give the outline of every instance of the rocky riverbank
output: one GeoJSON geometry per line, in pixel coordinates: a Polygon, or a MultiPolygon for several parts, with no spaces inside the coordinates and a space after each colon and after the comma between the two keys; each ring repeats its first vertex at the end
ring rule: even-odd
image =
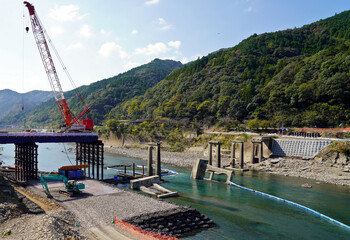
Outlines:
{"type": "MultiPolygon", "coordinates": [[[[195,161],[199,158],[203,158],[203,155],[196,153],[185,153],[173,152],[161,151],[161,159],[162,163],[163,163],[180,167],[192,167],[195,161]]],[[[145,160],[149,159],[148,158],[148,150],[146,149],[134,148],[112,147],[105,147],[105,151],[111,153],[128,156],[145,160]]]]}
{"type": "MultiPolygon", "coordinates": [[[[260,163],[253,164],[245,163],[245,168],[261,171],[268,173],[289,176],[300,177],[328,183],[343,185],[350,185],[350,158],[343,155],[344,154],[328,153],[319,154],[315,159],[309,160],[304,160],[296,158],[272,158],[266,159],[260,163]]],[[[201,158],[207,159],[207,157],[197,152],[178,153],[162,151],[161,154],[161,159],[163,163],[181,167],[193,168],[192,167],[196,159],[201,158]]],[[[116,147],[105,147],[106,151],[108,152],[147,160],[148,153],[147,149],[140,149],[116,147]]],[[[223,165],[227,165],[230,159],[226,156],[222,156],[223,165]]]]}
{"type": "Polygon", "coordinates": [[[341,185],[346,185],[350,186],[350,173],[346,171],[343,171],[338,168],[328,166],[328,164],[324,162],[316,160],[305,160],[293,158],[271,158],[273,159],[268,159],[260,163],[252,164],[247,164],[248,168],[272,174],[275,174],[287,176],[300,177],[308,179],[312,179],[317,181],[322,182],[341,185]]]}
{"type": "Polygon", "coordinates": [[[94,180],[85,180],[86,188],[81,195],[72,197],[64,195],[59,193],[61,186],[49,186],[53,199],[48,199],[37,181],[31,181],[31,184],[25,187],[15,186],[1,177],[0,206],[0,233],[6,239],[131,239],[135,239],[132,235],[128,234],[112,223],[113,217],[116,216],[122,220],[135,225],[144,230],[179,237],[188,235],[216,226],[213,221],[193,208],[178,205],[146,196],[142,194],[125,189],[120,189],[113,185],[94,180]],[[102,237],[107,235],[109,238],[102,237]]]}
{"type": "Polygon", "coordinates": [[[54,240],[59,239],[83,239],[75,225],[75,216],[70,212],[65,210],[56,203],[47,199],[42,199],[46,206],[45,209],[51,209],[46,213],[37,203],[32,201],[34,196],[33,194],[27,194],[24,188],[18,187],[14,188],[0,173],[0,233],[4,239],[35,239],[42,240],[50,239],[54,240]]]}

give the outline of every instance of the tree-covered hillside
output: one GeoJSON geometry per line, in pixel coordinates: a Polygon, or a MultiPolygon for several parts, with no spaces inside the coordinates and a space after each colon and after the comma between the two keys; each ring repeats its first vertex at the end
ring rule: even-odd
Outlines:
{"type": "Polygon", "coordinates": [[[136,97],[118,106],[110,112],[110,117],[118,119],[155,118],[159,116],[180,120],[185,123],[196,123],[209,125],[222,121],[236,120],[240,121],[257,118],[268,120],[273,126],[282,121],[291,126],[316,126],[320,127],[337,126],[341,123],[350,125],[350,11],[346,11],[332,17],[298,28],[271,33],[255,34],[240,43],[235,47],[215,52],[174,71],[156,86],[146,91],[145,95],[136,97]]]}
{"type": "MultiPolygon", "coordinates": [[[[149,63],[133,69],[113,77],[96,82],[88,86],[84,86],[72,91],[65,93],[68,105],[77,116],[84,108],[76,93],[80,92],[87,106],[91,107],[90,113],[92,118],[96,124],[100,124],[104,119],[106,114],[108,114],[110,110],[120,103],[142,94],[149,88],[152,87],[167,76],[173,69],[182,67],[181,63],[176,61],[155,59],[149,63]]],[[[23,115],[20,114],[4,119],[3,123],[17,123],[25,121],[28,126],[57,126],[63,123],[63,119],[53,98],[30,111],[25,114],[23,119],[23,115]]]]}
{"type": "Polygon", "coordinates": [[[24,109],[24,111],[28,111],[51,98],[52,97],[52,93],[48,91],[32,91],[25,93],[20,93],[7,89],[3,90],[0,90],[0,123],[2,118],[6,118],[6,117],[15,115],[22,114],[22,104],[24,109]]]}

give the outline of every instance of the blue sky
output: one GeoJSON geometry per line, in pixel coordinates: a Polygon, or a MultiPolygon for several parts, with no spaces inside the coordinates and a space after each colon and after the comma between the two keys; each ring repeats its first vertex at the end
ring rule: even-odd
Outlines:
{"type": "MultiPolygon", "coordinates": [[[[156,58],[177,60],[185,63],[206,55],[221,48],[232,47],[251,35],[297,27],[332,16],[350,8],[350,0],[215,0],[62,0],[31,0],[37,13],[77,86],[86,85],[124,72],[132,68],[146,63],[156,58]]],[[[50,86],[45,73],[31,30],[25,34],[24,26],[30,26],[28,12],[24,6],[22,0],[0,0],[1,5],[0,12],[2,19],[0,26],[2,32],[0,42],[0,78],[1,84],[0,89],[10,89],[20,92],[25,92],[33,90],[50,90],[50,86]]],[[[64,91],[71,90],[72,86],[62,71],[58,61],[54,59],[61,83],[64,91]]]]}

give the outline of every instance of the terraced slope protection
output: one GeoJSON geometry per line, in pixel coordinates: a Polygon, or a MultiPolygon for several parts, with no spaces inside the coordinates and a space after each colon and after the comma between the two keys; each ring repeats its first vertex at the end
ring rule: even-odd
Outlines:
{"type": "Polygon", "coordinates": [[[278,139],[274,139],[272,150],[272,155],[276,156],[285,157],[285,156],[292,157],[301,157],[304,159],[309,159],[313,158],[323,149],[329,145],[332,144],[332,141],[320,140],[300,140],[278,139]]]}

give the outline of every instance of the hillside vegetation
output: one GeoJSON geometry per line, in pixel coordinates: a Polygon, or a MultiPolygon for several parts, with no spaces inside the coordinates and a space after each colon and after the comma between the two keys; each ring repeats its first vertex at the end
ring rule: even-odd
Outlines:
{"type": "Polygon", "coordinates": [[[277,126],[281,120],[287,125],[292,126],[332,127],[341,124],[350,124],[350,14],[350,10],[329,18],[298,28],[258,35],[254,34],[234,47],[213,53],[174,71],[162,81],[142,95],[129,100],[113,109],[109,116],[116,119],[134,119],[141,118],[154,119],[158,117],[165,117],[176,120],[186,125],[197,124],[201,126],[220,123],[229,124],[236,124],[244,120],[257,119],[267,121],[267,126],[277,126]]]}
{"type": "MultiPolygon", "coordinates": [[[[217,51],[183,66],[180,62],[157,59],[149,63],[114,77],[97,82],[79,89],[88,106],[91,106],[91,116],[97,125],[105,125],[99,131],[105,132],[107,128],[116,131],[125,131],[131,134],[143,132],[147,138],[156,139],[169,135],[169,132],[163,132],[165,124],[169,124],[167,131],[177,131],[181,136],[181,129],[197,129],[214,126],[228,129],[277,127],[282,120],[285,126],[298,127],[333,127],[350,125],[350,11],[345,11],[332,17],[298,28],[250,36],[234,47],[217,51]],[[137,129],[131,126],[123,126],[116,120],[147,119],[146,123],[137,129]],[[152,131],[151,125],[161,129],[152,131]]],[[[33,126],[57,126],[63,122],[55,102],[51,100],[26,113],[24,120],[33,126]]],[[[82,112],[82,107],[73,90],[65,94],[70,108],[76,113],[82,112]]],[[[21,115],[3,118],[3,122],[14,123],[23,121],[21,115]]]]}
{"type": "Polygon", "coordinates": [[[52,98],[52,93],[48,91],[32,91],[25,93],[20,93],[7,89],[3,90],[0,90],[0,120],[6,118],[10,116],[15,116],[23,114],[22,109],[22,104],[25,112],[30,111],[30,110],[51,98],[52,98]]]}
{"type": "MultiPolygon", "coordinates": [[[[96,82],[88,86],[83,86],[77,89],[65,93],[68,105],[74,114],[75,112],[77,116],[78,114],[83,111],[83,106],[76,93],[80,92],[87,106],[91,107],[90,114],[96,124],[101,124],[110,110],[119,104],[136,96],[141,95],[149,88],[152,87],[167,76],[174,68],[182,67],[181,63],[176,61],[155,59],[149,63],[113,77],[96,82]]],[[[53,98],[28,112],[24,115],[17,115],[3,119],[2,123],[19,123],[25,121],[27,125],[34,127],[39,126],[48,126],[57,127],[63,123],[63,119],[53,98]]]]}

